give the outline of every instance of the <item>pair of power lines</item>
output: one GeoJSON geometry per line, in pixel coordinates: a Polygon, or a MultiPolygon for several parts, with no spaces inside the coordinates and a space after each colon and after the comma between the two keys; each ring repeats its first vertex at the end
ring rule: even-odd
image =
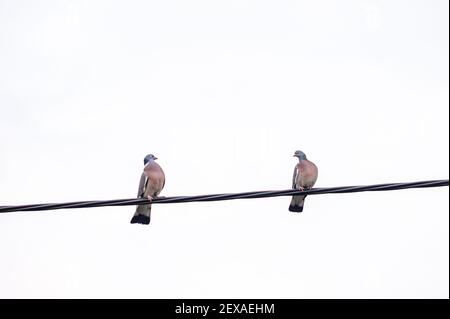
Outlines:
{"type": "MultiPolygon", "coordinates": [[[[352,193],[372,191],[387,191],[416,188],[425,188],[449,186],[449,179],[444,180],[435,180],[414,182],[381,184],[356,186],[350,186],[315,188],[303,191],[293,189],[283,190],[261,191],[234,193],[187,196],[161,197],[153,199],[151,203],[155,204],[178,203],[219,201],[241,199],[249,199],[299,195],[339,194],[346,193],[352,193]]],[[[131,199],[99,200],[95,201],[83,201],[59,203],[36,204],[7,206],[0,206],[0,213],[4,213],[26,211],[39,211],[63,209],[85,208],[111,206],[124,206],[150,203],[148,199],[140,198],[133,198],[131,199]]]]}

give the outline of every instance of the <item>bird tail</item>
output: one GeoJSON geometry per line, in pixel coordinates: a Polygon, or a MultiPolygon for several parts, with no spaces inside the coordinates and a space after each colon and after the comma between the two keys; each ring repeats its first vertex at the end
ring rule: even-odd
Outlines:
{"type": "Polygon", "coordinates": [[[151,211],[151,207],[150,203],[145,205],[138,205],[136,209],[136,211],[132,219],[131,218],[131,223],[133,224],[137,223],[138,224],[143,224],[147,225],[150,223],[151,211]]]}
{"type": "Polygon", "coordinates": [[[298,196],[293,196],[289,207],[289,211],[299,213],[303,211],[304,201],[306,196],[302,196],[296,195],[298,196]]]}

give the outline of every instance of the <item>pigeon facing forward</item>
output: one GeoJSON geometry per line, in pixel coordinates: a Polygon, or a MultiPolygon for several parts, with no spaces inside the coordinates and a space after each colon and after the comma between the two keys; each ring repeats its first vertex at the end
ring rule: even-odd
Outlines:
{"type": "MultiPolygon", "coordinates": [[[[297,189],[302,191],[311,189],[314,185],[317,179],[318,175],[318,170],[316,165],[307,159],[305,154],[301,151],[297,149],[293,156],[298,158],[299,162],[296,166],[294,170],[292,188],[297,189]]],[[[289,211],[296,212],[302,212],[306,195],[297,195],[293,196],[289,207],[289,211]]]]}
{"type": "MultiPolygon", "coordinates": [[[[146,198],[151,201],[153,198],[157,197],[162,190],[165,184],[165,176],[162,168],[154,161],[158,158],[152,154],[148,154],[144,159],[144,169],[140,180],[138,194],[138,198],[146,198]]],[[[130,223],[149,224],[151,215],[151,204],[143,204],[137,206],[136,211],[130,223]]]]}

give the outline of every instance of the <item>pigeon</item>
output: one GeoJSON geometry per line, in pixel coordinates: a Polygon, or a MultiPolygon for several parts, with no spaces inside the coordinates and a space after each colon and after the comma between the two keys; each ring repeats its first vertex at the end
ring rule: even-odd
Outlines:
{"type": "MultiPolygon", "coordinates": [[[[151,200],[159,195],[163,188],[165,184],[165,175],[161,167],[154,161],[158,158],[152,154],[150,154],[144,157],[144,168],[140,180],[138,192],[138,198],[146,198],[151,200]]],[[[136,211],[132,219],[131,218],[131,223],[143,224],[147,225],[150,223],[151,211],[151,204],[143,204],[137,206],[136,211]]]]}
{"type": "MultiPolygon", "coordinates": [[[[297,189],[302,191],[311,189],[314,185],[317,179],[318,175],[318,169],[316,165],[312,162],[307,159],[305,153],[299,150],[296,150],[293,156],[298,158],[299,162],[296,166],[294,170],[292,188],[297,189]]],[[[297,195],[293,196],[289,207],[289,211],[301,213],[303,210],[304,202],[306,195],[297,195]]]]}

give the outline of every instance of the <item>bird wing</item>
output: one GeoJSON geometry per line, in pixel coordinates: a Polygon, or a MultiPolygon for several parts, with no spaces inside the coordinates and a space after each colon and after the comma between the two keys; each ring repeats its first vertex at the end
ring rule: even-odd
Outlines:
{"type": "Polygon", "coordinates": [[[140,180],[138,192],[138,198],[141,197],[143,197],[146,189],[147,188],[148,178],[146,174],[144,173],[142,173],[140,180]]]}
{"type": "Polygon", "coordinates": [[[298,169],[297,165],[294,169],[292,184],[292,189],[297,189],[297,185],[296,185],[297,183],[298,169]]]}

